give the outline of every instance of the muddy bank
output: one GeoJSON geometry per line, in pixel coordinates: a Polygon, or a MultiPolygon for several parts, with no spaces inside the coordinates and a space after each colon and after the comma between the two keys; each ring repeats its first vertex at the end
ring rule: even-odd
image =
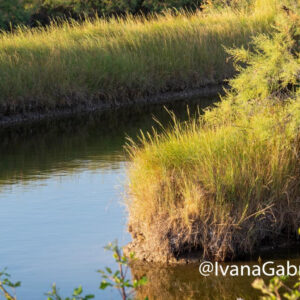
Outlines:
{"type": "MultiPolygon", "coordinates": [[[[130,253],[135,253],[135,259],[133,266],[141,266],[143,267],[150,263],[154,263],[160,266],[187,265],[185,264],[194,265],[199,264],[202,260],[210,260],[203,256],[203,250],[197,250],[185,251],[178,255],[175,254],[170,251],[168,252],[164,251],[163,246],[161,247],[157,246],[156,249],[152,247],[149,251],[149,246],[141,234],[135,236],[132,242],[123,247],[124,253],[129,256],[130,253]]],[[[277,241],[273,241],[270,243],[266,243],[255,249],[254,249],[253,253],[248,253],[240,254],[233,259],[224,261],[240,261],[257,259],[259,257],[272,257],[276,253],[281,253],[290,249],[300,249],[300,241],[296,239],[286,239],[283,237],[279,237],[277,241]]]]}
{"type": "Polygon", "coordinates": [[[143,107],[152,104],[160,104],[176,101],[185,100],[191,98],[212,96],[222,92],[224,85],[219,84],[217,85],[210,85],[195,89],[176,92],[169,92],[158,95],[146,97],[139,99],[123,101],[112,100],[114,101],[105,101],[97,99],[94,99],[90,101],[75,101],[68,104],[58,105],[50,109],[45,110],[41,107],[37,107],[33,105],[20,109],[16,108],[15,111],[0,111],[0,127],[5,127],[13,125],[20,124],[27,122],[38,122],[44,120],[55,119],[59,119],[83,113],[97,112],[102,111],[113,110],[121,108],[129,108],[132,106],[138,106],[143,107]]]}

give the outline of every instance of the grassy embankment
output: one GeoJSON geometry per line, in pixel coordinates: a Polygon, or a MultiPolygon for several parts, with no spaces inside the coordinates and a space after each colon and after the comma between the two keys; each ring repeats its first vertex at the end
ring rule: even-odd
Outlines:
{"type": "Polygon", "coordinates": [[[1,112],[9,114],[31,110],[35,111],[67,106],[71,107],[79,103],[89,104],[93,101],[104,101],[112,103],[138,99],[142,97],[170,91],[179,91],[222,82],[226,78],[232,76],[234,71],[231,63],[226,62],[227,55],[222,46],[247,45],[252,34],[268,31],[274,19],[275,5],[257,0],[255,6],[238,12],[228,8],[221,11],[198,12],[190,15],[182,13],[175,17],[168,14],[149,19],[128,17],[126,20],[114,19],[107,21],[100,19],[79,24],[75,22],[61,26],[53,25],[47,28],[21,29],[14,34],[4,33],[0,35],[0,102],[1,112]]]}
{"type": "Polygon", "coordinates": [[[296,238],[300,221],[300,138],[300,97],[299,90],[300,74],[299,43],[300,33],[299,10],[296,6],[297,1],[280,1],[291,9],[287,12],[283,10],[277,16],[277,28],[271,38],[260,34],[253,42],[254,52],[243,49],[230,51],[236,62],[242,62],[245,69],[239,67],[240,74],[230,81],[232,88],[216,107],[206,110],[204,116],[196,117],[185,123],[177,122],[175,116],[173,130],[166,130],[162,133],[143,134],[139,144],[131,143],[129,147],[132,163],[129,172],[129,199],[130,227],[134,240],[132,247],[142,259],[164,261],[171,260],[191,251],[199,250],[204,258],[222,260],[250,253],[265,245],[276,245],[283,241],[296,238]]]}
{"type": "MultiPolygon", "coordinates": [[[[94,17],[96,14],[101,17],[118,16],[123,16],[129,13],[135,15],[155,13],[161,13],[167,9],[178,10],[183,9],[194,10],[198,8],[203,4],[203,0],[142,0],[138,1],[126,0],[43,0],[1,0],[0,5],[0,29],[9,30],[19,25],[25,25],[33,27],[41,25],[49,25],[50,21],[54,19],[59,20],[72,18],[78,20],[82,20],[88,17],[94,17]]],[[[217,5],[222,4],[222,0],[213,0],[217,5]]]]}

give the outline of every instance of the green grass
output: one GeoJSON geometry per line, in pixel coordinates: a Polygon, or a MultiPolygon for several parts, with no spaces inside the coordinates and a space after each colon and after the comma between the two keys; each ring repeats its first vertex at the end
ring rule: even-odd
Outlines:
{"type": "Polygon", "coordinates": [[[253,40],[254,53],[246,49],[229,50],[236,62],[241,61],[246,68],[238,67],[240,74],[230,82],[232,88],[216,107],[206,110],[203,116],[193,117],[187,122],[180,124],[173,115],[174,124],[172,129],[159,133],[155,132],[142,135],[138,144],[131,142],[128,147],[132,162],[129,172],[129,203],[130,223],[134,239],[139,239],[150,254],[150,259],[166,260],[191,250],[202,250],[204,258],[222,260],[250,253],[265,244],[279,243],[279,237],[297,236],[297,231],[300,226],[299,208],[300,182],[300,104],[299,81],[300,66],[299,51],[299,16],[294,13],[287,17],[284,12],[277,15],[277,29],[271,38],[265,35],[260,35],[253,40]],[[156,257],[150,253],[156,253],[156,257]]]}
{"type": "Polygon", "coordinates": [[[177,16],[166,15],[162,16],[154,16],[150,19],[129,17],[125,20],[118,19],[86,21],[82,24],[73,23],[60,26],[53,25],[47,28],[21,29],[14,33],[1,33],[0,38],[0,101],[1,111],[12,113],[16,111],[47,109],[64,105],[72,106],[79,102],[86,103],[105,100],[110,102],[132,100],[169,91],[177,91],[219,83],[234,74],[232,63],[225,60],[228,56],[223,47],[247,45],[251,36],[260,32],[269,32],[277,7],[273,2],[257,0],[248,10],[237,11],[227,8],[221,11],[198,12],[194,14],[181,13],[177,16]]]}

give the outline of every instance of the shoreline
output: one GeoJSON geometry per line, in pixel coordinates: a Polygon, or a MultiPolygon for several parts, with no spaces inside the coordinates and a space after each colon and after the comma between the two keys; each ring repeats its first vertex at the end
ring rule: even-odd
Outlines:
{"type": "MultiPolygon", "coordinates": [[[[198,264],[202,261],[209,260],[202,257],[203,251],[201,250],[193,250],[180,255],[177,257],[169,253],[169,255],[163,255],[158,251],[154,252],[147,249],[147,246],[144,247],[143,242],[133,237],[132,241],[125,245],[123,248],[125,255],[129,256],[130,253],[135,253],[135,257],[133,263],[143,264],[152,263],[157,264],[163,266],[172,266],[183,265],[190,264],[188,265],[198,264]]],[[[246,253],[237,256],[233,259],[226,260],[221,262],[235,261],[236,262],[248,260],[255,260],[261,257],[270,257],[270,254],[275,251],[283,251],[293,246],[295,247],[300,246],[300,242],[297,240],[292,240],[294,239],[287,240],[283,238],[279,238],[277,243],[266,244],[256,249],[251,253],[246,253]]]]}
{"type": "Polygon", "coordinates": [[[218,83],[220,84],[208,85],[195,89],[191,89],[175,92],[168,92],[133,100],[121,101],[120,102],[116,101],[88,101],[85,103],[75,103],[68,106],[59,106],[47,111],[38,111],[38,109],[28,112],[22,113],[0,114],[0,128],[10,127],[16,125],[21,125],[24,123],[34,123],[47,120],[53,120],[65,118],[80,114],[105,111],[111,111],[132,106],[143,106],[155,104],[161,104],[179,101],[196,97],[206,97],[215,95],[222,92],[226,84],[222,83],[218,83]]]}

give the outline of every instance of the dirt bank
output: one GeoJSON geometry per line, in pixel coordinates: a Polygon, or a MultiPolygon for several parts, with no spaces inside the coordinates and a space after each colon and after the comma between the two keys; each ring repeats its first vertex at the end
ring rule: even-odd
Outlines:
{"type": "MultiPolygon", "coordinates": [[[[155,247],[150,247],[144,239],[142,233],[135,235],[132,242],[129,243],[123,247],[124,254],[129,255],[131,253],[135,253],[135,260],[132,266],[144,266],[150,263],[155,263],[160,266],[169,265],[173,265],[198,264],[205,259],[203,256],[203,250],[197,250],[187,251],[178,255],[174,253],[165,251],[164,247],[165,245],[155,247]]],[[[288,249],[297,249],[300,245],[300,241],[292,238],[289,239],[282,236],[277,238],[278,239],[260,246],[251,253],[246,253],[236,256],[234,260],[256,260],[260,257],[274,257],[274,253],[280,253],[288,249]]]]}
{"type": "Polygon", "coordinates": [[[223,87],[222,83],[217,85],[209,85],[196,89],[165,93],[140,99],[124,101],[103,101],[95,99],[83,102],[72,102],[67,105],[56,106],[50,109],[35,108],[31,110],[30,106],[23,109],[17,110],[14,112],[4,111],[6,112],[0,112],[0,127],[10,126],[27,122],[36,122],[48,119],[58,119],[71,116],[76,114],[93,112],[96,111],[103,111],[134,106],[144,106],[146,105],[164,103],[176,101],[197,97],[203,97],[212,96],[223,91],[223,87]]]}

